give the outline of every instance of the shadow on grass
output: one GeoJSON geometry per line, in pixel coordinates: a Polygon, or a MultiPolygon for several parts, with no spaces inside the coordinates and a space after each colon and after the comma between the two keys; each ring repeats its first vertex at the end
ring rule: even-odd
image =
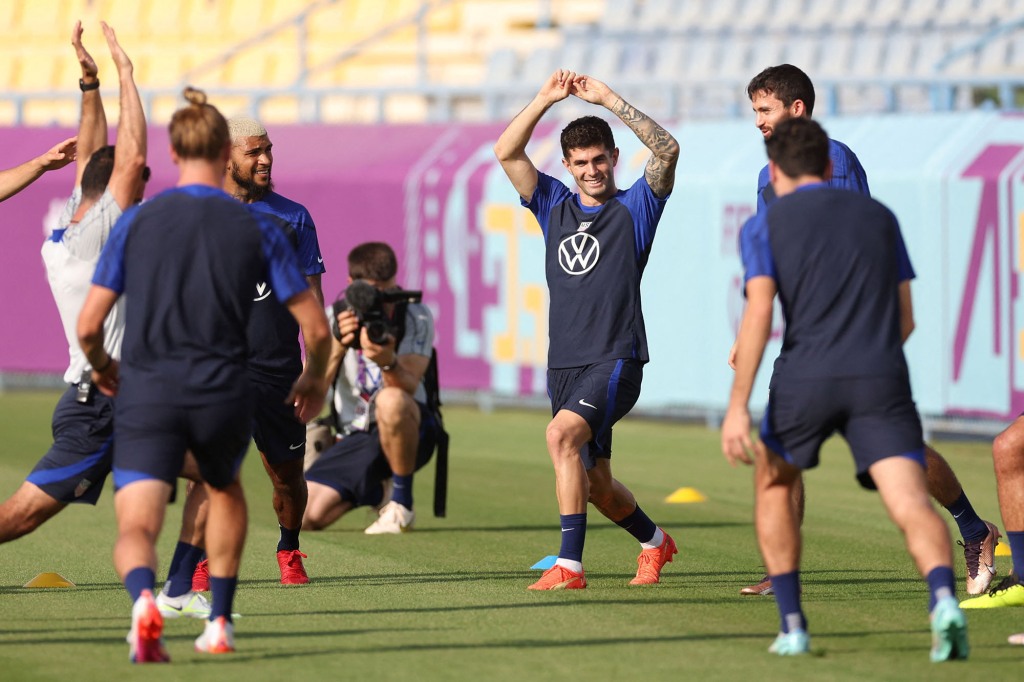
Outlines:
{"type": "MultiPolygon", "coordinates": [[[[463,532],[539,532],[553,531],[558,528],[558,523],[544,523],[546,524],[498,526],[442,526],[425,528],[418,526],[413,531],[415,535],[438,533],[463,532]]],[[[723,521],[721,522],[696,522],[661,524],[662,529],[673,531],[683,531],[695,529],[712,529],[738,527],[753,527],[752,522],[746,521],[739,522],[723,521]]],[[[314,533],[318,536],[345,535],[363,535],[363,529],[357,528],[340,528],[336,527],[318,531],[303,531],[307,533],[314,533]]],[[[622,532],[620,528],[610,522],[606,524],[600,522],[587,528],[587,534],[609,531],[622,532]]]]}

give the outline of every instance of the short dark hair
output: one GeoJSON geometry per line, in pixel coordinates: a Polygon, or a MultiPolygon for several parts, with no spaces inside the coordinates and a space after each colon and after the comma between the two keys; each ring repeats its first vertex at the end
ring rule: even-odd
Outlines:
{"type": "Polygon", "coordinates": [[[765,69],[751,80],[747,87],[748,98],[752,100],[755,95],[762,91],[779,99],[785,107],[789,107],[797,100],[803,101],[808,116],[812,116],[815,100],[815,93],[812,81],[807,74],[797,67],[790,64],[775,65],[765,69]]]}
{"type": "Polygon", "coordinates": [[[830,160],[830,144],[828,135],[818,123],[805,117],[790,118],[779,124],[770,138],[765,141],[768,158],[775,163],[784,174],[792,178],[803,176],[811,176],[824,177],[830,160]]]}
{"type": "Polygon", "coordinates": [[[611,151],[615,149],[615,144],[611,128],[605,120],[595,116],[584,116],[571,122],[562,130],[560,139],[563,158],[568,159],[570,150],[599,146],[611,151]]]}
{"type": "Polygon", "coordinates": [[[90,199],[96,199],[102,196],[108,185],[114,166],[115,146],[107,145],[97,149],[90,157],[83,172],[81,184],[83,198],[90,199]]]}
{"type": "Polygon", "coordinates": [[[352,249],[348,256],[349,275],[353,280],[358,279],[372,280],[378,282],[388,281],[397,275],[397,259],[393,250],[388,244],[381,242],[368,242],[359,245],[352,249]]]}

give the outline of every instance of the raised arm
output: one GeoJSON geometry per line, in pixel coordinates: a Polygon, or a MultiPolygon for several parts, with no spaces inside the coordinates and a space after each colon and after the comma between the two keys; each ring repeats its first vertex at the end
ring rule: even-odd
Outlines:
{"type": "Polygon", "coordinates": [[[573,80],[572,94],[585,101],[603,106],[614,114],[633,131],[638,138],[653,154],[645,169],[645,178],[656,196],[663,198],[670,193],[674,185],[675,171],[680,151],[678,143],[673,136],[657,123],[628,103],[604,83],[590,76],[580,75],[573,80]]]}
{"type": "Polygon", "coordinates": [[[12,168],[0,171],[0,202],[19,192],[40,177],[44,172],[61,168],[65,166],[76,158],[76,136],[65,140],[56,145],[43,154],[12,168]]]}
{"type": "Polygon", "coordinates": [[[537,169],[527,155],[525,150],[536,126],[546,111],[554,104],[568,97],[576,73],[560,69],[556,71],[547,79],[531,102],[515,117],[499,138],[494,147],[495,154],[504,171],[521,197],[527,201],[531,199],[536,188],[538,180],[537,169]]]}
{"type": "Polygon", "coordinates": [[[103,21],[101,23],[114,62],[118,70],[120,90],[120,113],[115,151],[114,166],[109,183],[108,188],[118,205],[124,210],[133,204],[138,193],[142,172],[146,162],[147,146],[147,135],[143,110],[137,88],[133,78],[133,64],[118,42],[113,29],[103,21]]]}
{"type": "Polygon", "coordinates": [[[87,163],[94,152],[107,144],[107,122],[101,96],[98,87],[98,68],[93,58],[83,45],[81,41],[83,30],[80,19],[74,26],[71,41],[81,68],[81,86],[89,89],[82,90],[82,96],[78,140],[78,161],[76,165],[75,187],[79,186],[87,163]]]}

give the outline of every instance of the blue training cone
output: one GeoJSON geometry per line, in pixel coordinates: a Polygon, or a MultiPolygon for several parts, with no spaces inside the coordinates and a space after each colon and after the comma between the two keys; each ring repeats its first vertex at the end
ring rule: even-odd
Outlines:
{"type": "Polygon", "coordinates": [[[543,558],[532,566],[531,567],[532,570],[546,570],[554,566],[557,559],[557,555],[550,555],[543,558]]]}

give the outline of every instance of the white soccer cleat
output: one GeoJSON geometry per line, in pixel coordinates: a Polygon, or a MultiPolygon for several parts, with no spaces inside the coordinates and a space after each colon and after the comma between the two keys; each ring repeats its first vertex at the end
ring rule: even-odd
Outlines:
{"type": "Polygon", "coordinates": [[[233,632],[233,625],[224,615],[207,622],[203,634],[195,640],[195,648],[196,652],[216,654],[231,653],[235,651],[233,632]]]}
{"type": "Polygon", "coordinates": [[[391,501],[381,509],[378,519],[363,531],[368,535],[391,534],[400,534],[409,530],[413,527],[415,515],[413,511],[394,501],[391,501]]]}
{"type": "Polygon", "coordinates": [[[211,611],[211,606],[209,602],[201,593],[190,591],[176,597],[167,596],[163,590],[156,596],[156,604],[164,618],[190,617],[204,620],[209,618],[211,611]]]}

